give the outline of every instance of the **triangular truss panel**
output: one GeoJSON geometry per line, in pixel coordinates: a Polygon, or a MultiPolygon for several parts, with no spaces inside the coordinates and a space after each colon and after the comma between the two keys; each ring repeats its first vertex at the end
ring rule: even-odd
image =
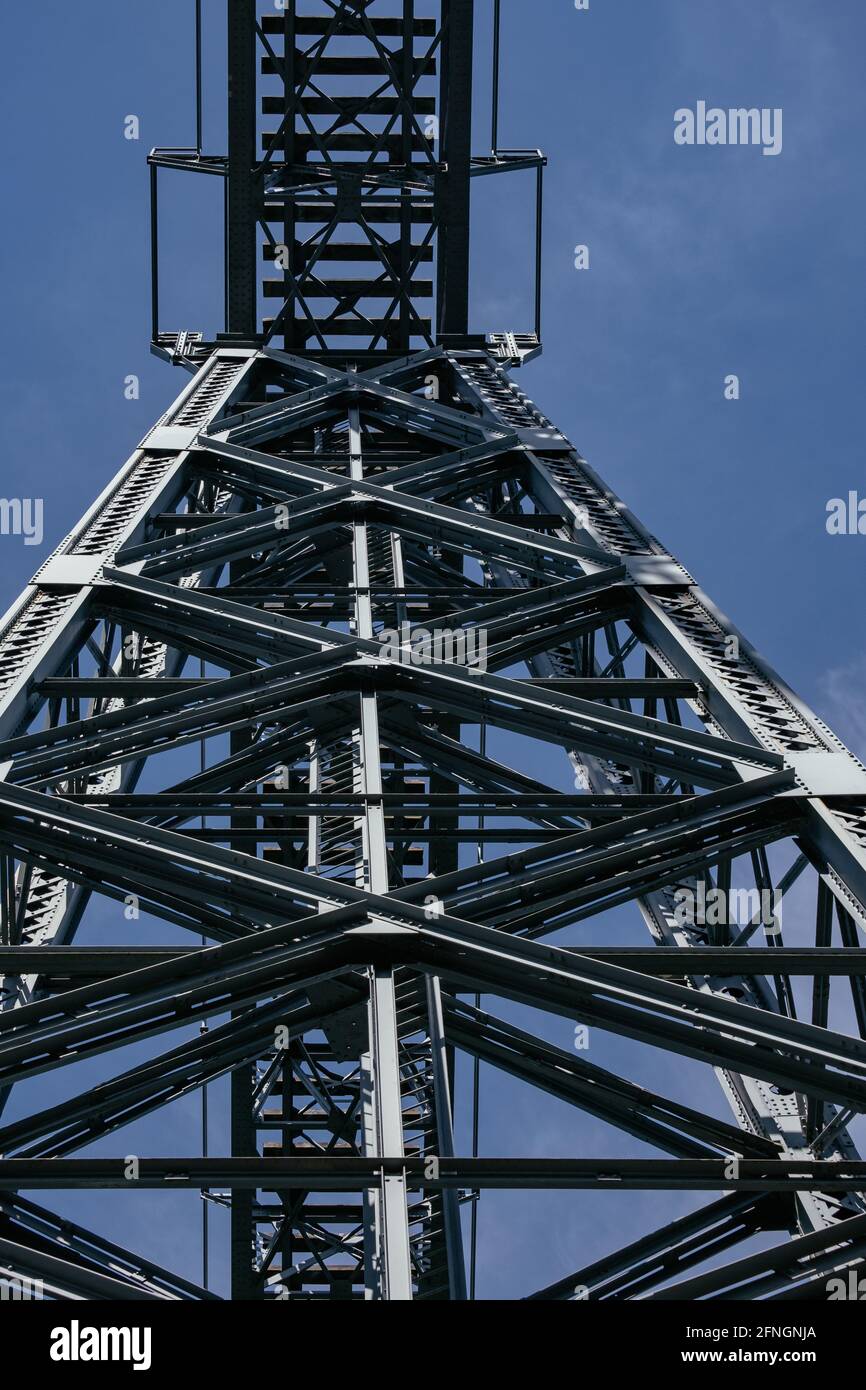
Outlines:
{"type": "Polygon", "coordinates": [[[230,3],[230,154],[203,169],[228,177],[230,315],[222,340],[156,333],[155,347],[193,373],[185,389],[0,625],[0,1096],[17,1098],[0,1118],[0,1271],[39,1280],[55,1298],[205,1299],[213,1292],[65,1219],[63,1189],[196,1190],[231,1210],[231,1296],[236,1299],[465,1299],[476,1281],[465,1256],[470,1213],[486,1189],[659,1190],[690,1195],[692,1210],[659,1230],[628,1230],[606,1259],[562,1269],[529,1299],[819,1298],[823,1279],[864,1261],[866,1168],[854,1144],[866,1100],[866,770],[804,705],[506,374],[531,348],[528,335],[469,336],[464,289],[469,179],[491,160],[471,161],[460,115],[471,104],[471,4],[289,3],[279,17],[230,3]],[[606,1125],[616,1141],[606,1159],[473,1153],[455,1122],[455,1087],[469,1066],[512,1079],[606,1125]],[[232,1148],[219,1156],[173,1152],[171,1133],[129,1173],[124,1128],[230,1076],[232,1148]],[[652,1089],[545,1035],[546,1017],[636,1046],[719,1078],[726,1111],[652,1089]],[[253,285],[260,253],[272,260],[275,223],[290,252],[283,278],[265,284],[274,317],[261,321],[253,285]],[[121,927],[129,906],[179,944],[130,944],[121,927]],[[89,916],[103,902],[118,907],[116,941],[88,944],[89,916]],[[811,935],[787,936],[783,908],[792,894],[814,914],[811,935]],[[622,908],[636,925],[627,945],[613,944],[604,924],[622,908]],[[75,1077],[91,1057],[112,1069],[96,1087],[75,1077]],[[438,316],[419,309],[436,256],[438,316]],[[445,66],[451,107],[442,112],[428,87],[445,66]],[[248,152],[257,93],[263,104],[262,148],[248,152]],[[61,1100],[45,1101],[44,1079],[68,1068],[61,1100]],[[363,287],[336,269],[343,260],[373,270],[363,287]]]}

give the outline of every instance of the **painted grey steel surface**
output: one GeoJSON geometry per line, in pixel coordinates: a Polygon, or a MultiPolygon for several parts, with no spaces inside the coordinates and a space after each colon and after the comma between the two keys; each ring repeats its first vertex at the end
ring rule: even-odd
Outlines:
{"type": "Polygon", "coordinates": [[[471,156],[472,0],[411,5],[289,3],[279,16],[229,0],[230,134],[227,157],[155,150],[150,166],[186,168],[227,179],[227,328],[218,340],[154,329],[154,349],[194,377],[0,624],[0,1096],[30,1097],[22,1116],[0,1120],[0,1270],[43,1279],[53,1297],[199,1299],[213,1294],[15,1194],[22,1189],[189,1187],[230,1208],[233,1298],[463,1299],[476,1282],[465,1249],[465,1210],[487,1187],[725,1192],[654,1233],[622,1227],[622,1246],[527,1298],[818,1297],[829,1273],[863,1263],[866,1175],[847,1128],[866,1107],[866,769],[788,687],[504,371],[539,349],[537,334],[471,335],[467,313],[469,193],[473,176],[544,165],[537,151],[471,156]],[[510,1158],[462,1153],[453,1118],[458,1054],[606,1122],[624,1146],[605,1160],[510,1158]],[[603,1032],[715,1069],[733,1114],[726,1120],[644,1087],[497,1014],[497,999],[603,1032]],[[87,1147],[124,1127],[230,1074],[232,1154],[170,1154],[142,1155],[134,1172],[87,1147]],[[90,1057],[115,1055],[112,1079],[45,1107],[39,1078],[90,1057]],[[795,887],[814,904],[814,942],[788,943],[777,919],[751,907],[795,887]],[[631,904],[638,930],[629,946],[575,945],[568,928],[631,904]],[[124,944],[124,910],[180,928],[177,948],[124,944]],[[117,943],[89,947],[86,928],[94,894],[117,905],[117,943]],[[747,918],[681,916],[685,894],[749,903],[747,918]],[[288,251],[282,277],[256,289],[257,258],[275,259],[276,229],[288,251]],[[126,1045],[163,1036],[156,1060],[129,1064],[126,1045]],[[808,1013],[798,1018],[793,980],[811,979],[808,1013]],[[436,312],[419,307],[434,291],[416,272],[437,265],[436,312]],[[736,1248],[768,1230],[777,1234],[771,1252],[736,1248]],[[445,75],[448,103],[437,105],[433,79],[445,75]],[[633,1158],[634,1138],[662,1156],[633,1158]]]}

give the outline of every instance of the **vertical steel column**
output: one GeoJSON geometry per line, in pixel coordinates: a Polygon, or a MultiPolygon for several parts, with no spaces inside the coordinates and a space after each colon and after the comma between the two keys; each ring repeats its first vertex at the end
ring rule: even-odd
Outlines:
{"type": "Polygon", "coordinates": [[[472,79],[474,0],[443,0],[442,9],[444,39],[441,68],[440,125],[441,159],[446,168],[439,178],[437,215],[441,219],[438,238],[437,326],[439,338],[467,335],[469,323],[469,262],[472,113],[472,79]]]}
{"type": "MultiPolygon", "coordinates": [[[[261,1297],[261,1290],[254,1271],[254,1234],[253,1211],[256,1195],[254,1191],[235,1187],[231,1195],[230,1232],[231,1301],[252,1301],[261,1297]]],[[[231,1151],[233,1157],[254,1157],[258,1153],[253,1109],[254,1097],[254,1069],[246,1063],[232,1072],[230,1085],[231,1105],[231,1151]]]]}
{"type": "Polygon", "coordinates": [[[202,0],[196,0],[195,7],[195,61],[196,81],[195,85],[196,93],[196,150],[198,154],[202,154],[203,144],[203,95],[202,72],[202,0]]]}
{"type": "Polygon", "coordinates": [[[256,253],[255,139],[256,127],[256,83],[255,60],[256,45],[255,0],[228,0],[228,163],[226,228],[227,332],[249,339],[257,332],[256,253]]]}
{"type": "MultiPolygon", "coordinates": [[[[283,157],[286,165],[291,166],[296,162],[296,118],[292,108],[295,99],[296,14],[296,0],[291,0],[284,10],[283,29],[283,77],[285,102],[283,114],[285,125],[283,140],[283,157]]],[[[293,292],[293,276],[298,274],[300,268],[296,261],[296,244],[297,236],[295,199],[286,198],[283,223],[283,238],[289,258],[283,272],[285,298],[289,300],[293,292]]],[[[297,310],[293,305],[290,312],[286,311],[283,322],[283,343],[286,351],[292,351],[299,345],[296,324],[297,310]]]]}
{"type": "Polygon", "coordinates": [[[495,155],[499,147],[499,112],[500,90],[500,56],[501,34],[501,0],[494,0],[493,31],[492,109],[491,128],[491,151],[495,155]]]}
{"type": "MultiPolygon", "coordinates": [[[[226,331],[243,338],[251,338],[257,331],[256,248],[256,219],[254,180],[256,116],[256,0],[228,0],[228,174],[226,188],[226,331]]],[[[256,1193],[235,1190],[232,1195],[231,1222],[231,1279],[233,1300],[250,1300],[261,1296],[253,1270],[253,1211],[256,1193]]],[[[245,1066],[233,1072],[231,1080],[231,1130],[233,1156],[258,1153],[253,1112],[253,1070],[245,1066]]],[[[238,748],[239,736],[232,737],[232,752],[238,748]]]]}
{"type": "Polygon", "coordinates": [[[159,330],[159,265],[158,242],[159,217],[158,212],[158,168],[151,164],[149,172],[150,194],[150,240],[151,262],[151,338],[153,342],[157,341],[159,330]]]}
{"type": "MultiPolygon", "coordinates": [[[[256,1192],[236,1187],[231,1194],[230,1229],[231,1264],[231,1296],[233,1301],[251,1301],[262,1297],[261,1285],[255,1274],[255,1225],[253,1220],[256,1192]]],[[[231,1121],[231,1150],[233,1157],[258,1156],[258,1147],[254,1108],[256,1067],[245,1064],[232,1072],[230,1083],[231,1121]]],[[[250,747],[253,738],[248,730],[234,731],[230,736],[231,755],[239,754],[250,747]]],[[[240,831],[254,827],[258,821],[255,813],[234,811],[231,818],[232,831],[240,831]]],[[[235,583],[241,580],[249,561],[237,561],[230,566],[230,580],[235,583]]],[[[243,838],[232,841],[232,847],[240,852],[248,852],[249,846],[243,838]]]]}
{"type": "MultiPolygon", "coordinates": [[[[368,1092],[364,1140],[369,1152],[376,1157],[400,1157],[404,1155],[399,1045],[393,969],[370,968],[368,1092]]],[[[378,1298],[402,1301],[413,1299],[405,1175],[382,1176],[379,1189],[368,1197],[369,1227],[367,1237],[372,1248],[368,1260],[378,1298]]],[[[361,692],[361,724],[357,733],[360,789],[366,800],[361,828],[363,865],[359,884],[378,894],[388,894],[389,886],[377,695],[361,692]]],[[[355,621],[357,636],[368,640],[373,637],[373,625],[367,526],[362,522],[353,524],[353,584],[355,596],[355,621]]],[[[350,450],[350,473],[354,480],[364,477],[359,408],[349,410],[350,450]]]]}
{"type": "Polygon", "coordinates": [[[15,943],[16,895],[14,861],[10,854],[3,853],[0,857],[0,945],[10,945],[15,943]]]}
{"type": "MultiPolygon", "coordinates": [[[[454,1158],[451,1080],[439,977],[426,978],[427,1007],[431,1036],[432,1063],[440,1158],[454,1158]]],[[[442,1201],[448,1262],[450,1299],[463,1302],[468,1298],[458,1193],[451,1188],[442,1192],[442,1201]]]]}
{"type": "MultiPolygon", "coordinates": [[[[410,103],[414,85],[414,0],[403,0],[402,26],[403,30],[403,43],[401,73],[401,85],[406,98],[401,121],[401,133],[402,163],[408,170],[413,160],[414,125],[410,103]]],[[[403,186],[400,193],[400,261],[404,268],[411,267],[412,255],[412,189],[403,186]]],[[[401,297],[398,346],[400,351],[407,351],[410,343],[411,329],[410,304],[405,292],[401,297]]]]}

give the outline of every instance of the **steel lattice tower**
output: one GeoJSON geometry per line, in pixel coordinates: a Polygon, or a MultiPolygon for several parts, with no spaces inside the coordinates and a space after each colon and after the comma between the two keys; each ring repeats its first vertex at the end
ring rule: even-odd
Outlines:
{"type": "Polygon", "coordinates": [[[55,1297],[199,1299],[213,1295],[17,1193],[78,1187],[196,1189],[231,1207],[232,1298],[466,1298],[462,1203],[485,1188],[664,1189],[712,1194],[690,1215],[653,1232],[623,1232],[622,1248],[531,1297],[819,1297],[828,1273],[863,1262],[866,1174],[846,1127],[866,1106],[866,770],[793,693],[507,375],[540,348],[539,332],[469,334],[469,216],[471,179],[520,169],[543,170],[539,151],[471,152],[473,0],[287,0],[284,11],[228,0],[229,153],[156,149],[150,159],[155,234],[159,170],[169,166],[224,179],[226,190],[226,329],[216,339],[160,329],[155,235],[153,350],[192,374],[185,389],[3,619],[0,629],[0,848],[2,852],[0,1086],[34,1098],[23,1119],[0,1121],[0,1269],[43,1280],[55,1297]],[[537,1087],[650,1147],[653,1157],[544,1159],[459,1157],[454,1136],[455,1057],[461,1053],[537,1087]],[[497,997],[714,1067],[734,1114],[727,1122],[645,1089],[496,1015],[497,997]],[[231,1156],[205,1158],[170,1152],[128,1164],[122,1126],[231,1073],[231,1156]],[[815,945],[787,946],[775,923],[681,919],[683,893],[787,890],[812,881],[815,945]],[[165,1033],[164,1050],[46,1109],[39,1106],[40,1074],[165,1033]],[[566,928],[627,902],[650,931],[643,944],[570,946],[566,928]],[[496,732],[556,751],[565,777],[529,776],[497,753],[496,732]],[[126,944],[123,905],[187,931],[178,948],[126,944]],[[94,894],[119,903],[116,945],[80,945],[94,894]],[[830,1026],[833,978],[846,977],[856,1032],[830,1026]],[[810,1017],[798,1018],[791,979],[811,978],[810,1017]],[[774,1231],[772,1248],[737,1258],[738,1243],[774,1231]],[[115,1133],[117,1158],[87,1156],[94,1141],[115,1133]]]}

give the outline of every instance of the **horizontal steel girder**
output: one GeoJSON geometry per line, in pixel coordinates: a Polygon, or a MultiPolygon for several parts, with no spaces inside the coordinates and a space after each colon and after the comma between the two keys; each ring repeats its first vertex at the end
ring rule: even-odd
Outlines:
{"type": "Polygon", "coordinates": [[[411,1189],[489,1189],[697,1191],[727,1190],[749,1192],[847,1191],[853,1186],[866,1186],[866,1162],[849,1163],[777,1160],[739,1160],[739,1176],[732,1179],[728,1160],[520,1159],[439,1159],[439,1175],[431,1175],[424,1159],[315,1156],[311,1158],[139,1158],[137,1179],[130,1179],[126,1159],[0,1159],[0,1190],[85,1188],[124,1189],[207,1189],[256,1190],[309,1189],[345,1192],[376,1186],[384,1174],[404,1177],[411,1189]]]}

